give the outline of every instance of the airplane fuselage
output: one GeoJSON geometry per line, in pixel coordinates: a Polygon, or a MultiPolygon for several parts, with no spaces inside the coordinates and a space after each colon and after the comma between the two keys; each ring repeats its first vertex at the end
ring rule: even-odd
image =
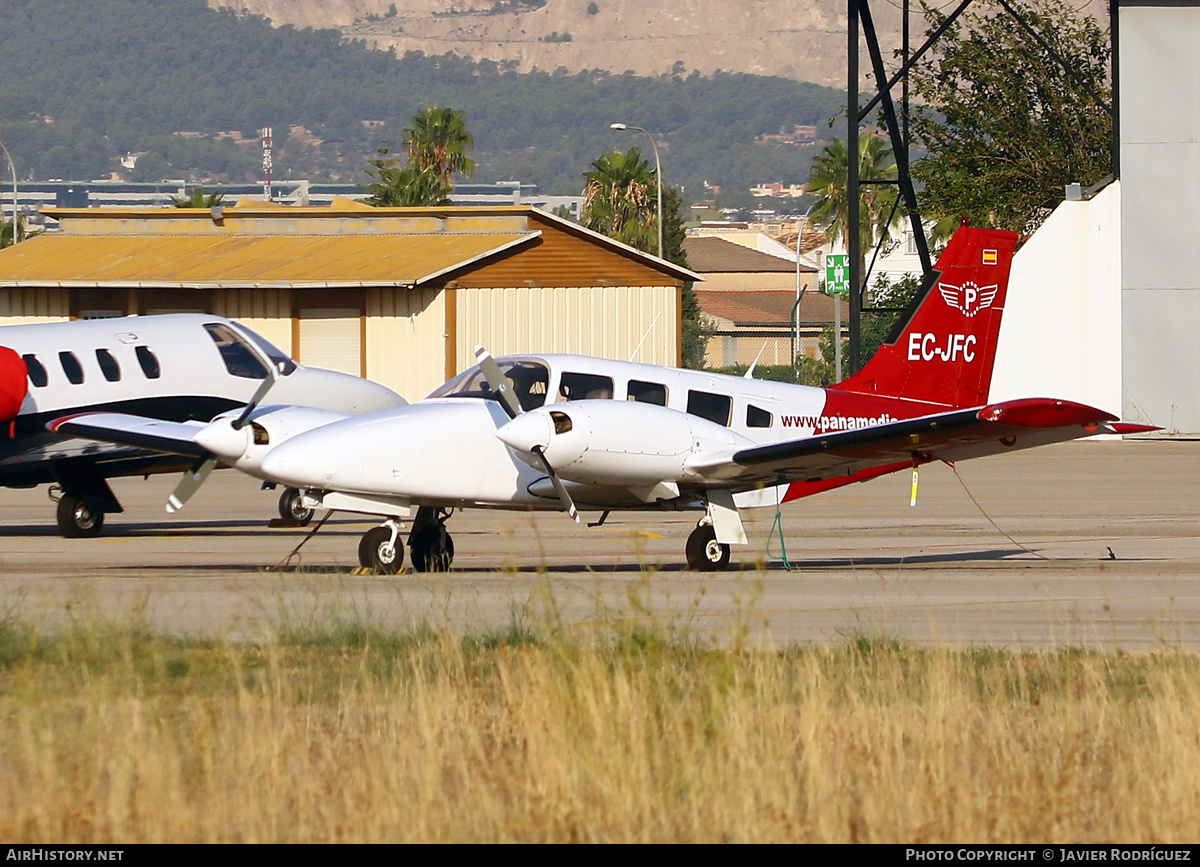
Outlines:
{"type": "MultiPolygon", "coordinates": [[[[525,410],[568,404],[579,430],[560,438],[547,454],[582,508],[703,508],[689,481],[688,462],[700,456],[832,432],[858,429],[946,409],[917,401],[843,393],[830,389],[574,355],[546,354],[498,358],[525,410]]],[[[390,496],[418,504],[446,507],[561,508],[543,470],[527,461],[496,434],[511,421],[474,367],[419,402],[372,416],[342,420],[274,448],[262,464],[263,475],[298,487],[390,496]]],[[[759,484],[739,493],[739,506],[774,504],[787,492],[759,484]]],[[[521,419],[543,418],[527,413],[521,419]]]]}
{"type": "Polygon", "coordinates": [[[6,398],[21,396],[16,414],[0,420],[0,485],[20,488],[55,482],[67,493],[88,499],[96,512],[121,510],[104,480],[110,477],[176,471],[193,465],[193,457],[67,436],[46,428],[52,420],[89,413],[119,413],[172,422],[204,422],[246,404],[268,375],[268,363],[284,371],[271,392],[273,402],[317,407],[343,415],[384,410],[405,403],[390,390],[353,376],[301,366],[243,326],[218,316],[199,314],[178,314],[0,327],[0,346],[6,349],[2,388],[6,398]]]}

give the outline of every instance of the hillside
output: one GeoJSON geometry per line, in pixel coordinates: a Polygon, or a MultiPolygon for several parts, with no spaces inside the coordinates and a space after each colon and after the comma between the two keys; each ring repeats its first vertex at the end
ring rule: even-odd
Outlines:
{"type": "Polygon", "coordinates": [[[552,194],[578,194],[590,162],[612,148],[647,147],[643,137],[611,131],[608,125],[618,120],[652,129],[663,154],[664,177],[702,197],[704,182],[739,191],[764,180],[803,181],[825,121],[843,101],[839,91],[789,79],[728,72],[647,77],[594,71],[570,75],[541,71],[521,75],[492,60],[471,61],[451,54],[393,53],[373,50],[332,30],[274,26],[262,16],[209,8],[203,0],[59,0],[17,5],[0,29],[0,68],[25,71],[24,75],[0,76],[0,131],[22,178],[85,180],[124,172],[117,158],[137,154],[136,180],[179,178],[206,184],[253,180],[258,174],[258,128],[275,128],[275,177],[283,183],[290,177],[365,182],[364,168],[381,142],[399,142],[414,112],[431,103],[463,109],[476,142],[479,182],[518,178],[552,194]]]}
{"type": "MultiPolygon", "coordinates": [[[[589,14],[589,0],[543,0],[502,0],[372,0],[208,0],[210,5],[242,9],[271,18],[275,24],[335,28],[378,47],[438,54],[450,51],[461,56],[515,63],[518,71],[603,69],[617,74],[629,70],[641,75],[660,75],[676,69],[711,74],[717,69],[783,77],[840,87],[845,83],[845,4],[840,0],[805,0],[796,4],[773,0],[594,0],[595,14],[589,14]],[[553,34],[570,34],[570,41],[545,41],[553,34]]],[[[899,43],[900,13],[888,2],[872,6],[881,40],[886,45],[899,43]]]]}

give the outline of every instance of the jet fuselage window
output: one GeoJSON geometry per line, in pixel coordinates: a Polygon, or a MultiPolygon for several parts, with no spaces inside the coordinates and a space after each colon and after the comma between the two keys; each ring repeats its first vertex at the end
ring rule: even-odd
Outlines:
{"type": "Polygon", "coordinates": [[[631,401],[645,402],[661,406],[667,406],[667,390],[665,385],[657,383],[630,380],[628,384],[627,399],[631,401]]]}
{"type": "Polygon", "coordinates": [[[149,379],[156,379],[160,377],[161,373],[161,368],[158,360],[152,350],[148,347],[143,345],[135,347],[135,354],[137,358],[145,376],[149,379]]]}
{"type": "Polygon", "coordinates": [[[562,399],[567,401],[589,399],[612,399],[614,391],[614,382],[611,377],[582,373],[564,372],[561,377],[559,387],[559,394],[562,399]]]}
{"type": "Polygon", "coordinates": [[[103,348],[95,349],[95,356],[103,374],[108,382],[115,382],[121,380],[121,373],[119,363],[110,351],[103,348]]]}
{"type": "MultiPolygon", "coordinates": [[[[497,363],[522,409],[526,411],[540,407],[545,403],[548,391],[549,371],[543,364],[533,361],[498,358],[497,363]]],[[[460,374],[431,393],[428,399],[448,397],[472,397],[499,400],[498,396],[492,390],[481,369],[478,365],[460,374]]]]}
{"type": "Polygon", "coordinates": [[[71,384],[82,384],[84,380],[84,374],[82,366],[76,356],[72,353],[68,351],[61,351],[59,355],[60,362],[65,375],[71,384]]]}
{"type": "Polygon", "coordinates": [[[731,414],[732,400],[729,396],[693,390],[688,391],[687,412],[724,426],[729,426],[731,414]]]}
{"type": "Polygon", "coordinates": [[[212,323],[203,325],[217,347],[228,371],[231,375],[244,378],[263,379],[268,376],[268,371],[248,344],[244,338],[227,325],[219,323],[212,323]]]}
{"type": "Polygon", "coordinates": [[[25,362],[29,378],[32,385],[39,388],[48,386],[48,375],[46,369],[39,359],[33,354],[26,354],[22,356],[25,362]]]}
{"type": "Polygon", "coordinates": [[[747,427],[756,428],[768,428],[772,426],[773,421],[772,414],[753,405],[748,405],[746,421],[747,427]]]}

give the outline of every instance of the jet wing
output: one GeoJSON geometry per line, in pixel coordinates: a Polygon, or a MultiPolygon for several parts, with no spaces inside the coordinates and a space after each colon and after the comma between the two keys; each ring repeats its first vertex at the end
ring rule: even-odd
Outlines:
{"type": "Polygon", "coordinates": [[[714,482],[722,482],[736,491],[785,481],[811,484],[812,490],[801,489],[790,498],[873,477],[917,463],[941,460],[951,462],[1103,433],[1131,433],[1155,428],[1121,423],[1105,411],[1069,401],[1033,398],[941,413],[859,429],[820,434],[797,440],[742,449],[724,459],[692,467],[714,482]]]}
{"type": "Polygon", "coordinates": [[[193,440],[194,435],[206,426],[205,422],[170,422],[122,413],[86,413],[53,420],[46,425],[48,430],[61,434],[139,448],[156,452],[202,458],[210,457],[209,452],[193,440]]]}

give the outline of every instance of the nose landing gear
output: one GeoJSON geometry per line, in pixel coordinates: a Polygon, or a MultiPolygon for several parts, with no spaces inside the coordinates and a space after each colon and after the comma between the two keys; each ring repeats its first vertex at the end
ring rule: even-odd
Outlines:
{"type": "MultiPolygon", "coordinates": [[[[452,513],[448,510],[431,507],[420,507],[414,519],[408,542],[414,572],[449,572],[454,557],[454,543],[444,525],[452,513]]],[[[399,519],[391,518],[382,525],[371,529],[361,539],[358,552],[360,565],[376,574],[398,574],[403,564],[404,546],[400,538],[399,519]]]]}
{"type": "Polygon", "coordinates": [[[404,556],[403,544],[399,538],[399,523],[391,518],[385,523],[366,532],[360,541],[358,552],[360,565],[376,574],[398,574],[402,568],[404,556]]]}
{"type": "Polygon", "coordinates": [[[281,494],[278,503],[278,511],[281,519],[293,523],[297,526],[307,526],[312,520],[315,510],[305,506],[303,502],[303,494],[298,488],[288,487],[281,494]]]}

